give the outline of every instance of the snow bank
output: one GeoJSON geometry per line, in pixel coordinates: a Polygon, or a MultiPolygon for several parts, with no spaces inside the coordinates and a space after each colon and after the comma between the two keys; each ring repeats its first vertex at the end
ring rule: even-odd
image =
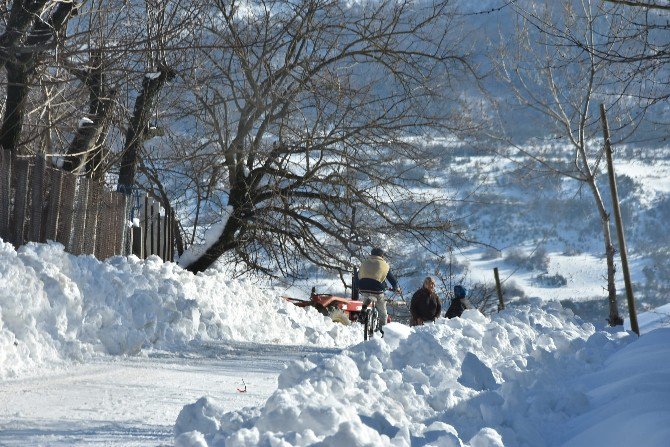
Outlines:
{"type": "Polygon", "coordinates": [[[244,281],[228,280],[220,273],[194,275],[171,263],[165,263],[156,256],[143,261],[135,257],[116,257],[102,263],[91,256],[75,256],[65,253],[61,244],[28,244],[15,251],[12,245],[0,241],[0,374],[2,378],[15,375],[42,363],[70,359],[82,359],[95,354],[132,355],[145,348],[177,349],[194,340],[246,341],[259,343],[314,344],[321,346],[344,347],[361,340],[362,335],[352,327],[336,324],[312,309],[304,310],[284,302],[275,292],[244,281]]]}
{"type": "MultiPolygon", "coordinates": [[[[291,364],[279,378],[279,387],[262,408],[215,414],[216,400],[204,398],[182,410],[175,430],[179,446],[241,446],[264,445],[282,446],[331,445],[369,446],[406,446],[415,445],[488,447],[558,445],[572,440],[571,446],[622,445],[614,441],[602,443],[595,434],[609,431],[613,438],[622,423],[616,410],[598,411],[615,398],[618,406],[643,386],[627,387],[653,359],[649,344],[664,345],[662,365],[645,372],[650,392],[668,382],[670,329],[658,336],[659,340],[640,339],[625,332],[596,332],[593,325],[583,322],[557,303],[543,304],[535,300],[529,305],[511,308],[489,319],[476,311],[466,311],[462,319],[440,320],[434,324],[412,329],[393,323],[388,326],[386,338],[358,344],[333,357],[309,359],[291,364]],[[593,426],[597,420],[601,425],[586,433],[582,428],[593,426]],[[634,367],[629,356],[636,357],[643,363],[634,367]],[[621,384],[613,388],[606,386],[613,382],[621,384]],[[627,346],[616,355],[611,354],[627,346]]],[[[644,394],[664,410],[648,421],[659,427],[670,427],[670,401],[666,392],[659,399],[644,394]]],[[[667,441],[668,429],[661,429],[663,436],[656,438],[667,441]]]]}

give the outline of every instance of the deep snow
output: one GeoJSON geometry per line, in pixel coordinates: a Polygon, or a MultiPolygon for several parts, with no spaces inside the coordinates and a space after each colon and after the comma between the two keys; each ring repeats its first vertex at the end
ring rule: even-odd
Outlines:
{"type": "Polygon", "coordinates": [[[487,316],[471,310],[458,320],[443,320],[416,329],[392,322],[385,338],[361,343],[360,326],[335,324],[317,312],[291,306],[279,298],[280,291],[248,281],[228,280],[221,270],[195,276],[159,259],[113,258],[103,263],[89,256],[70,256],[57,244],[28,244],[17,251],[0,243],[0,361],[4,405],[0,405],[0,443],[48,445],[147,445],[169,439],[172,424],[177,446],[315,445],[570,446],[618,445],[665,446],[670,435],[670,331],[667,305],[639,316],[643,336],[586,322],[556,301],[529,299],[510,303],[505,311],[487,316]],[[245,378],[250,390],[248,395],[236,392],[245,378]]]}
{"type": "Polygon", "coordinates": [[[467,311],[462,319],[444,320],[416,329],[392,323],[385,339],[358,344],[337,355],[320,360],[293,363],[279,378],[279,388],[261,408],[231,412],[217,412],[216,399],[203,399],[183,409],[176,425],[178,446],[306,445],[395,446],[423,445],[488,447],[503,446],[666,446],[670,435],[670,328],[657,329],[639,338],[634,334],[616,330],[596,331],[593,325],[582,321],[557,303],[535,302],[504,311],[488,318],[475,311],[467,311]]]}
{"type": "Polygon", "coordinates": [[[3,286],[0,290],[0,377],[12,377],[44,364],[68,360],[85,360],[101,354],[118,355],[133,355],[148,347],[177,352],[192,341],[208,340],[343,347],[363,339],[362,335],[351,327],[336,325],[313,309],[303,310],[277,299],[277,294],[246,281],[228,281],[225,274],[212,272],[195,276],[172,263],[165,263],[156,256],[141,262],[137,257],[114,257],[103,263],[90,256],[73,256],[64,252],[61,244],[28,244],[15,251],[11,244],[0,242],[0,276],[3,286]]]}

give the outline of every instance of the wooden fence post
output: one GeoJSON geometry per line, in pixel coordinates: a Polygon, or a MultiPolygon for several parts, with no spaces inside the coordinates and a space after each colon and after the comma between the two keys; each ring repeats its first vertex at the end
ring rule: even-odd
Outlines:
{"type": "Polygon", "coordinates": [[[11,152],[0,148],[0,237],[7,241],[11,241],[12,239],[10,223],[11,209],[11,185],[13,157],[11,152]]]}
{"type": "Polygon", "coordinates": [[[156,228],[157,232],[156,239],[156,253],[159,257],[163,258],[163,254],[162,250],[163,246],[162,241],[162,237],[164,234],[162,231],[162,227],[163,223],[161,217],[161,206],[157,202],[156,223],[156,228]]]}
{"type": "Polygon", "coordinates": [[[25,228],[28,215],[29,187],[29,176],[30,166],[28,160],[18,159],[15,165],[17,172],[17,182],[15,192],[15,205],[14,209],[15,213],[14,230],[14,246],[18,247],[24,244],[26,240],[25,235],[25,228]]]}
{"type": "Polygon", "coordinates": [[[44,192],[44,185],[46,166],[46,161],[43,155],[39,154],[34,157],[34,163],[32,171],[31,198],[30,228],[29,237],[32,242],[44,242],[42,235],[43,200],[44,192]]]}
{"type": "Polygon", "coordinates": [[[45,232],[45,239],[55,241],[58,239],[58,231],[60,220],[62,202],[63,184],[63,170],[48,169],[50,179],[49,198],[48,208],[49,212],[45,232]]]}
{"type": "MultiPolygon", "coordinates": [[[[130,252],[139,258],[144,260],[144,254],[143,250],[144,246],[143,241],[144,241],[144,237],[142,221],[145,215],[140,203],[138,203],[139,207],[133,215],[133,219],[137,219],[138,224],[136,227],[134,223],[130,230],[130,252]]],[[[128,210],[134,206],[132,197],[129,201],[128,210]]]]}
{"type": "Polygon", "coordinates": [[[89,181],[89,191],[87,209],[87,214],[85,230],[84,253],[87,254],[95,254],[96,243],[97,239],[100,235],[97,232],[99,215],[102,207],[103,195],[103,185],[94,181],[89,181]]]}
{"type": "Polygon", "coordinates": [[[156,254],[156,244],[155,246],[156,238],[155,212],[155,201],[151,198],[150,205],[150,213],[149,217],[150,221],[150,250],[149,254],[152,255],[156,254]]]}
{"type": "Polygon", "coordinates": [[[75,210],[76,186],[77,179],[74,175],[61,172],[62,185],[61,200],[59,204],[60,212],[59,211],[60,216],[56,236],[56,240],[64,245],[66,248],[71,246],[73,237],[72,231],[73,217],[75,210]]]}
{"type": "Polygon", "coordinates": [[[167,243],[169,235],[168,233],[169,211],[168,207],[164,207],[163,229],[162,250],[162,259],[167,262],[168,258],[168,248],[167,250],[168,243],[167,243]]]}
{"type": "Polygon", "coordinates": [[[174,257],[175,225],[176,227],[175,218],[175,213],[173,208],[171,206],[170,211],[170,228],[169,251],[169,260],[174,263],[174,257]]]}
{"type": "Polygon", "coordinates": [[[116,211],[115,211],[117,226],[114,249],[116,255],[127,255],[131,253],[131,251],[127,250],[127,243],[130,236],[130,228],[128,224],[130,218],[129,213],[130,195],[115,193],[116,201],[116,211]]]}
{"type": "Polygon", "coordinates": [[[143,212],[142,216],[144,220],[144,233],[142,238],[143,250],[142,249],[143,255],[142,259],[146,259],[149,255],[148,249],[149,247],[147,239],[149,236],[149,222],[150,218],[149,211],[148,195],[145,193],[143,212]]]}
{"type": "Polygon", "coordinates": [[[605,143],[605,148],[609,177],[609,182],[616,225],[619,247],[628,305],[631,328],[639,337],[640,334],[637,317],[627,257],[627,252],[621,215],[616,181],[612,157],[612,152],[608,124],[604,106],[601,102],[600,107],[600,111],[605,143]]]}
{"type": "Polygon", "coordinates": [[[495,267],[494,270],[494,274],[498,299],[498,311],[504,310],[505,308],[501,286],[500,280],[499,277],[499,271],[497,267],[495,267]]]}
{"type": "Polygon", "coordinates": [[[116,210],[114,206],[114,197],[115,193],[112,192],[102,191],[102,184],[101,186],[97,202],[97,220],[95,230],[95,256],[99,259],[103,260],[114,255],[114,234],[117,230],[116,225],[116,210]]]}
{"type": "Polygon", "coordinates": [[[68,251],[76,255],[82,254],[84,251],[84,244],[86,223],[86,219],[88,214],[87,209],[89,201],[89,180],[80,176],[78,179],[78,184],[76,196],[74,203],[74,210],[72,220],[72,237],[68,251]]]}

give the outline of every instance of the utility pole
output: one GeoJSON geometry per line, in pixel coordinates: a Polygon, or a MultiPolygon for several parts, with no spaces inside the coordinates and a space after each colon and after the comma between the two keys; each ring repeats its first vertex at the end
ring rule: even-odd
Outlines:
{"type": "Polygon", "coordinates": [[[627,256],[627,252],[622,221],[615,174],[613,165],[611,144],[607,119],[604,106],[601,102],[600,107],[600,112],[603,129],[606,156],[609,178],[609,182],[611,193],[621,259],[628,305],[631,328],[638,336],[640,335],[630,275],[627,256]]]}

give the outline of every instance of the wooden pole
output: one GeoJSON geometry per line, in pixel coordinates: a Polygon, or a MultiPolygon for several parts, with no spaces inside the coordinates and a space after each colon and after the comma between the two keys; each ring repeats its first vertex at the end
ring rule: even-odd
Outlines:
{"type": "MultiPolygon", "coordinates": [[[[352,251],[349,245],[350,243],[355,241],[356,237],[356,207],[352,205],[352,213],[350,231],[350,236],[347,242],[347,247],[350,253],[350,262],[351,264],[352,251]]],[[[351,300],[359,300],[358,277],[358,269],[354,266],[352,272],[351,289],[351,300]]]]}
{"type": "Polygon", "coordinates": [[[147,239],[149,232],[149,218],[150,220],[149,211],[148,196],[149,195],[145,194],[144,201],[143,215],[144,223],[144,233],[142,237],[142,255],[143,253],[142,259],[146,259],[149,255],[148,250],[147,239]]]}
{"type": "Polygon", "coordinates": [[[505,308],[501,286],[500,280],[499,277],[499,271],[497,267],[495,267],[494,270],[494,275],[496,284],[496,288],[498,297],[498,311],[504,310],[505,308]]]}
{"type": "Polygon", "coordinates": [[[621,260],[629,311],[629,316],[632,330],[639,336],[640,334],[638,325],[634,299],[627,256],[627,252],[622,221],[616,181],[614,169],[610,137],[607,119],[604,106],[601,102],[600,107],[600,111],[605,143],[605,148],[609,178],[609,182],[616,225],[621,260]]]}
{"type": "Polygon", "coordinates": [[[150,240],[149,255],[157,254],[156,247],[156,238],[155,205],[154,207],[155,202],[152,198],[150,201],[150,240]]]}
{"type": "Polygon", "coordinates": [[[174,238],[175,224],[174,225],[175,218],[175,214],[174,209],[170,208],[169,225],[169,236],[168,249],[169,253],[168,260],[174,263],[174,242],[175,236],[174,238]]]}
{"type": "Polygon", "coordinates": [[[13,158],[11,151],[0,149],[0,235],[4,240],[8,242],[12,240],[10,223],[11,219],[11,186],[13,158]]]}
{"type": "Polygon", "coordinates": [[[37,154],[34,158],[34,165],[31,173],[32,177],[31,194],[30,230],[29,237],[32,242],[44,242],[42,231],[43,209],[44,183],[46,168],[46,161],[43,154],[37,154]]]}

